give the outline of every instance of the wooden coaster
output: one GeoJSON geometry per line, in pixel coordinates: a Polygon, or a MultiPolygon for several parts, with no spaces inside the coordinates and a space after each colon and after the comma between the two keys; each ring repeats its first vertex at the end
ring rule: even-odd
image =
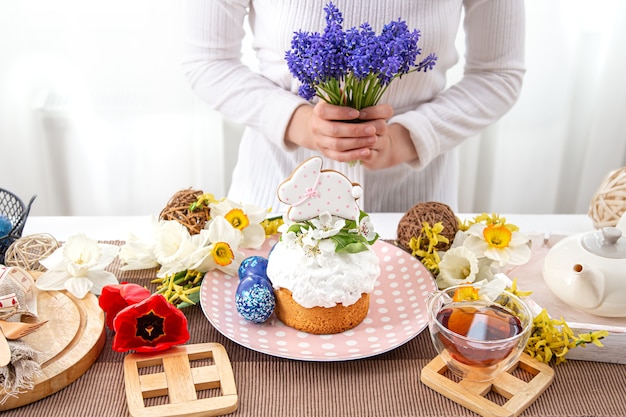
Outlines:
{"type": "Polygon", "coordinates": [[[544,392],[554,379],[554,372],[551,367],[523,353],[518,362],[497,377],[493,381],[483,382],[472,381],[459,378],[448,378],[445,374],[448,369],[442,358],[438,356],[423,368],[420,379],[424,384],[457,403],[485,417],[505,417],[518,416],[544,392]],[[487,397],[499,397],[504,400],[496,403],[487,397]],[[515,376],[519,371],[529,378],[522,378],[515,376]]]}
{"type": "Polygon", "coordinates": [[[230,413],[238,408],[238,397],[231,364],[223,345],[216,343],[176,346],[166,351],[149,354],[143,353],[134,353],[126,356],[124,362],[125,388],[130,415],[134,417],[156,417],[177,416],[186,417],[217,416],[230,413]],[[219,395],[206,398],[198,398],[199,391],[220,389],[219,395]],[[158,397],[167,403],[149,406],[144,400],[158,397]],[[191,366],[196,363],[202,366],[191,366]]]}

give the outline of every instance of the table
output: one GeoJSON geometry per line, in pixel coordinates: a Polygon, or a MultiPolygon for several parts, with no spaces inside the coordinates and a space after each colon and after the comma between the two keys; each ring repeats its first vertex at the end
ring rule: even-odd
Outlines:
{"type": "MultiPolygon", "coordinates": [[[[425,386],[419,381],[420,371],[435,355],[427,330],[397,349],[371,358],[337,362],[308,362],[278,358],[246,349],[224,337],[213,328],[198,307],[184,310],[188,317],[191,335],[190,343],[218,342],[224,345],[232,363],[240,401],[238,410],[232,416],[476,416],[472,412],[454,403],[425,386]]],[[[571,360],[555,367],[556,379],[546,392],[521,415],[527,416],[626,416],[624,397],[626,384],[626,365],[571,360]]],[[[125,355],[111,350],[112,333],[107,330],[107,342],[98,360],[82,377],[65,389],[36,403],[2,413],[3,417],[75,416],[129,416],[125,400],[122,364],[125,355]]],[[[62,241],[72,234],[83,232],[94,238],[121,244],[129,232],[142,233],[149,229],[150,217],[113,218],[87,217],[30,217],[26,224],[24,235],[42,232],[49,233],[62,241]]],[[[511,215],[505,217],[526,232],[568,234],[592,230],[592,222],[584,215],[511,215]]],[[[372,214],[373,222],[384,239],[393,239],[400,213],[372,214]]],[[[147,285],[152,277],[148,271],[119,272],[116,260],[108,269],[118,272],[118,279],[147,285]]]]}

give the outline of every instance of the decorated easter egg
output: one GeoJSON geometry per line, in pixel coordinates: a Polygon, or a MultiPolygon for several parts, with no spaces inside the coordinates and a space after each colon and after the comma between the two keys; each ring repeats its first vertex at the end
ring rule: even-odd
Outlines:
{"type": "Polygon", "coordinates": [[[275,306],[275,297],[274,292],[269,280],[261,276],[255,275],[249,275],[240,280],[235,296],[235,302],[238,313],[246,320],[256,323],[261,323],[267,320],[273,313],[275,306]]]}
{"type": "Polygon", "coordinates": [[[268,263],[267,259],[261,256],[251,256],[244,259],[241,264],[238,270],[238,275],[240,280],[247,276],[254,275],[267,278],[266,272],[268,263]]]}
{"type": "Polygon", "coordinates": [[[0,237],[3,237],[8,235],[11,231],[13,227],[12,223],[9,218],[5,216],[0,214],[0,237]]]}

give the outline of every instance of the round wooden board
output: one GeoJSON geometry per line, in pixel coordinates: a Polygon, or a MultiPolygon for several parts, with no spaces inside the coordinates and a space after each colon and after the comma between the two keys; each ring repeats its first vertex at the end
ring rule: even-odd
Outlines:
{"type": "MultiPolygon", "coordinates": [[[[82,299],[78,299],[65,291],[39,291],[37,295],[38,313],[39,320],[49,320],[41,329],[21,339],[41,353],[40,361],[42,365],[43,375],[34,379],[35,385],[33,389],[20,394],[16,397],[10,397],[4,404],[0,404],[0,411],[19,407],[42,399],[66,387],[86,372],[97,359],[105,344],[105,326],[104,313],[99,307],[97,297],[90,293],[82,299]]],[[[4,391],[0,389],[0,397],[4,395],[4,391]]]]}

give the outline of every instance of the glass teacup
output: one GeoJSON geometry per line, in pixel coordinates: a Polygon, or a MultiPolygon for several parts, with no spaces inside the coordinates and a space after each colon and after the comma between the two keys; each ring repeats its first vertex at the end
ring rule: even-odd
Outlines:
{"type": "Polygon", "coordinates": [[[450,371],[462,378],[477,381],[490,381],[518,360],[529,338],[533,320],[531,311],[525,302],[509,292],[468,285],[459,285],[432,293],[427,299],[429,328],[433,344],[450,371]]]}

